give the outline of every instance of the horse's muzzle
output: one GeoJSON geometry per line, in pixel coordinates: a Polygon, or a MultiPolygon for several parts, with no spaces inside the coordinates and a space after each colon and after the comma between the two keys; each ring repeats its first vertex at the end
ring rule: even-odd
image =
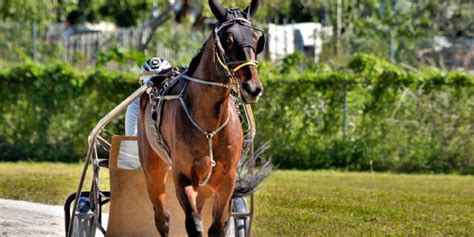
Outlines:
{"type": "Polygon", "coordinates": [[[254,82],[250,81],[246,81],[242,83],[242,86],[241,91],[243,102],[246,103],[251,104],[255,104],[263,93],[263,87],[260,82],[261,81],[254,82]]]}

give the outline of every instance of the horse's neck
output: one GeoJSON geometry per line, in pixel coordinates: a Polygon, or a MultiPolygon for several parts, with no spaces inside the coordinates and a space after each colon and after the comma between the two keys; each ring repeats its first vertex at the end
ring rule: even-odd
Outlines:
{"type": "MultiPolygon", "coordinates": [[[[190,83],[189,85],[187,98],[192,105],[192,112],[196,119],[202,126],[210,131],[214,129],[224,122],[228,115],[229,104],[230,100],[230,89],[217,86],[211,86],[195,83],[190,83]]],[[[229,80],[221,75],[218,69],[218,65],[216,61],[214,47],[215,43],[212,36],[208,39],[202,54],[202,55],[199,65],[192,76],[199,79],[209,81],[225,83],[229,80]]]]}

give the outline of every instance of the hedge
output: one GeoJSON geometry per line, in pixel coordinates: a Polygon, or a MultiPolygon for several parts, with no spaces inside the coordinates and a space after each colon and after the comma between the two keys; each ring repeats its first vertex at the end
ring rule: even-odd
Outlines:
{"type": "MultiPolygon", "coordinates": [[[[269,63],[261,63],[260,76],[265,88],[264,94],[260,102],[254,106],[257,122],[257,140],[259,144],[269,141],[272,146],[267,155],[282,168],[311,169],[331,168],[353,170],[390,170],[400,172],[447,172],[474,173],[473,109],[474,77],[460,72],[443,72],[429,68],[414,70],[395,65],[369,55],[354,55],[349,65],[334,71],[321,65],[315,68],[302,71],[293,65],[274,66],[269,63]]],[[[27,64],[0,70],[1,95],[3,99],[0,103],[1,117],[4,122],[0,124],[0,160],[79,161],[86,151],[87,135],[99,119],[138,87],[136,76],[131,73],[110,72],[100,69],[81,72],[66,64],[42,65],[27,64]]],[[[109,129],[115,132],[123,131],[123,116],[112,123],[109,129]]]]}
{"type": "MultiPolygon", "coordinates": [[[[3,99],[0,103],[1,118],[3,122],[0,126],[0,160],[12,161],[21,160],[48,161],[77,161],[85,154],[87,145],[87,136],[99,119],[137,88],[138,82],[134,74],[109,72],[104,70],[81,72],[66,64],[42,65],[26,64],[0,71],[1,94],[3,99]]],[[[123,125],[119,120],[115,120],[110,128],[114,131],[123,131],[123,125]]]]}

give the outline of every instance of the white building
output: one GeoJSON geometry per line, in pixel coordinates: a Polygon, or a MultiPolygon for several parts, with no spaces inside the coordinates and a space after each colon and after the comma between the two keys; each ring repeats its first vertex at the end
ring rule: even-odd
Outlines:
{"type": "Polygon", "coordinates": [[[322,50],[323,42],[332,35],[332,27],[324,27],[319,23],[309,22],[311,23],[299,23],[282,25],[268,24],[268,53],[269,59],[273,61],[281,59],[290,54],[294,53],[295,51],[299,51],[309,56],[314,57],[315,62],[318,62],[322,50]]]}

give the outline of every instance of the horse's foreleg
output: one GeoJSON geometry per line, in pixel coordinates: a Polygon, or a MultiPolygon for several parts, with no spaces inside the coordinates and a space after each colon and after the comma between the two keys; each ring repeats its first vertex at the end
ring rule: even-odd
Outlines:
{"type": "Polygon", "coordinates": [[[212,189],[204,187],[200,187],[198,193],[196,201],[196,206],[199,213],[202,214],[202,209],[203,211],[204,206],[209,199],[212,195],[213,194],[212,189]]]}
{"type": "Polygon", "coordinates": [[[209,230],[208,235],[211,237],[221,237],[225,236],[225,228],[226,222],[229,217],[229,205],[235,184],[236,176],[236,170],[231,170],[227,176],[226,175],[220,185],[219,190],[216,194],[214,204],[213,218],[213,222],[209,230]]]}
{"type": "Polygon", "coordinates": [[[189,236],[203,236],[203,224],[199,213],[197,209],[196,202],[197,193],[194,189],[190,180],[185,176],[179,173],[176,178],[176,192],[179,202],[185,213],[185,222],[186,230],[189,236]]]}

